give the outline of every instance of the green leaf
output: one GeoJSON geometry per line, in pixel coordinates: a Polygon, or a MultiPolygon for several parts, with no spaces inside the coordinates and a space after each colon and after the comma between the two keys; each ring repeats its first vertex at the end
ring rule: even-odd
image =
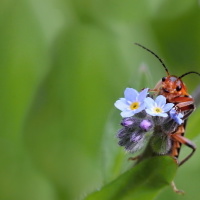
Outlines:
{"type": "Polygon", "coordinates": [[[109,184],[104,186],[100,190],[93,193],[86,197],[86,200],[98,200],[121,199],[125,200],[132,199],[143,200],[148,199],[148,200],[152,199],[156,196],[160,189],[161,189],[165,186],[169,185],[172,180],[173,180],[177,167],[173,159],[167,156],[163,156],[161,157],[155,157],[145,160],[127,171],[115,180],[109,184]]]}

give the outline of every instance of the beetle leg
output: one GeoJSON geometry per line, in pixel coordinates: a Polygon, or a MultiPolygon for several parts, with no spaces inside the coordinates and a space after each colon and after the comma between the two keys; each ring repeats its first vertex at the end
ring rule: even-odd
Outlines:
{"type": "Polygon", "coordinates": [[[184,193],[184,191],[177,189],[176,185],[175,184],[173,180],[171,183],[171,184],[173,191],[179,194],[183,195],[184,193]]]}
{"type": "Polygon", "coordinates": [[[128,160],[134,160],[132,161],[136,160],[139,160],[141,157],[141,155],[140,155],[133,157],[129,157],[128,160]]]}
{"type": "Polygon", "coordinates": [[[171,134],[172,141],[173,140],[176,142],[180,142],[178,143],[184,144],[193,150],[192,151],[192,152],[180,162],[179,161],[179,166],[180,166],[184,163],[192,156],[196,149],[195,145],[188,139],[180,135],[175,133],[176,134],[171,134]]]}

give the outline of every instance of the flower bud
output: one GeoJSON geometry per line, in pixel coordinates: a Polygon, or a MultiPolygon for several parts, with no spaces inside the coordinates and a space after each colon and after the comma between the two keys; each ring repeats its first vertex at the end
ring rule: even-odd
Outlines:
{"type": "Polygon", "coordinates": [[[121,125],[125,127],[129,127],[134,124],[135,121],[134,118],[129,117],[131,118],[127,117],[129,118],[125,118],[121,121],[121,125]]]}
{"type": "Polygon", "coordinates": [[[153,126],[153,122],[149,119],[145,119],[141,121],[140,125],[139,125],[142,130],[146,132],[150,131],[150,130],[153,126]]]}

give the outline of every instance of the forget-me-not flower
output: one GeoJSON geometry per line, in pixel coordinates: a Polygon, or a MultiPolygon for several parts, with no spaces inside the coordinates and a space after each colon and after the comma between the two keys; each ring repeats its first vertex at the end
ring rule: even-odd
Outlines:
{"type": "Polygon", "coordinates": [[[130,117],[140,112],[145,109],[146,105],[144,101],[148,93],[148,88],[147,88],[143,90],[139,93],[139,92],[132,88],[126,88],[125,92],[124,93],[124,97],[126,98],[121,98],[114,103],[115,107],[122,111],[121,114],[122,117],[130,117]]]}
{"type": "Polygon", "coordinates": [[[157,116],[166,117],[169,115],[166,112],[170,111],[174,105],[173,103],[166,103],[166,98],[162,95],[160,95],[156,97],[155,102],[152,98],[148,97],[144,100],[146,104],[146,108],[147,107],[145,110],[147,113],[148,114],[152,116],[157,116]]]}
{"type": "Polygon", "coordinates": [[[170,116],[173,120],[174,119],[175,122],[179,124],[179,125],[183,123],[183,120],[180,118],[183,118],[184,115],[182,113],[178,113],[175,109],[171,109],[173,110],[170,110],[170,116]]]}

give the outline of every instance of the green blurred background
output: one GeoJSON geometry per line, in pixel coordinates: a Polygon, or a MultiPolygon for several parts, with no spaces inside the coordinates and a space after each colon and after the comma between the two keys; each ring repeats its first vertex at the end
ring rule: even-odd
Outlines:
{"type": "MultiPolygon", "coordinates": [[[[120,116],[112,104],[122,95],[125,87],[132,87],[139,90],[144,87],[152,88],[165,73],[160,63],[149,53],[134,45],[134,41],[140,43],[157,53],[165,62],[172,74],[179,75],[191,70],[200,71],[200,2],[196,0],[129,0],[125,1],[117,0],[17,0],[1,0],[0,5],[0,115],[0,200],[54,200],[81,199],[88,194],[116,177],[129,166],[127,157],[122,148],[118,147],[115,133],[119,128],[120,116]]],[[[175,179],[178,187],[186,191],[185,197],[177,195],[168,187],[161,192],[156,199],[197,199],[200,194],[200,153],[197,149],[195,156],[179,169],[175,179]]],[[[200,150],[199,124],[200,112],[198,108],[188,123],[187,136],[195,142],[200,150]]],[[[194,90],[200,82],[200,77],[191,75],[184,78],[190,92],[194,90]]]]}

